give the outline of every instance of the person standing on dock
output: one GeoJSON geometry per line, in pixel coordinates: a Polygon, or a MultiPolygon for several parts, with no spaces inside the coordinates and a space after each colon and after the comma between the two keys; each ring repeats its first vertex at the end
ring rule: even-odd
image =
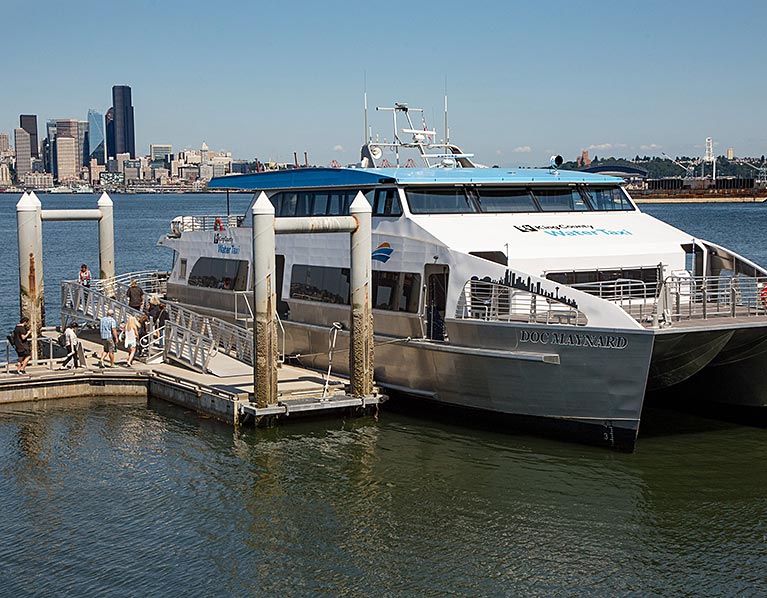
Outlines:
{"type": "Polygon", "coordinates": [[[130,307],[139,311],[142,311],[144,303],[144,292],[135,280],[131,280],[129,287],[126,294],[128,301],[130,307]]]}
{"type": "Polygon", "coordinates": [[[27,365],[31,357],[31,344],[29,338],[33,333],[29,328],[29,317],[24,316],[16,326],[13,332],[13,344],[18,356],[18,360],[15,371],[19,374],[25,374],[27,365]]]}
{"type": "Polygon", "coordinates": [[[71,323],[66,329],[64,333],[65,337],[65,345],[68,349],[68,353],[61,365],[62,369],[66,368],[69,362],[73,360],[73,366],[76,370],[79,366],[78,350],[79,340],[76,333],[76,329],[79,325],[76,321],[71,323]]]}
{"type": "Polygon", "coordinates": [[[80,270],[78,274],[78,279],[79,283],[87,287],[89,287],[91,283],[92,277],[91,273],[86,264],[83,263],[80,270]]]}
{"type": "Polygon", "coordinates": [[[106,316],[102,317],[100,321],[100,335],[103,346],[103,350],[100,359],[100,367],[105,367],[104,359],[108,354],[110,361],[110,367],[115,367],[115,354],[118,336],[116,322],[114,318],[114,311],[109,309],[106,316]]]}

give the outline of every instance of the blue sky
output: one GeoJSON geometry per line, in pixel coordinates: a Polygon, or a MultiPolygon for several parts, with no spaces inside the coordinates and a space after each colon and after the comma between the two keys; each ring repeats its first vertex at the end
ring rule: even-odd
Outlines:
{"type": "MultiPolygon", "coordinates": [[[[88,107],[105,111],[111,104],[111,85],[126,84],[133,88],[137,151],[148,154],[149,143],[172,143],[175,150],[207,143],[212,150],[231,150],[236,157],[291,161],[295,150],[317,164],[356,162],[363,137],[362,96],[365,79],[369,106],[391,106],[396,100],[425,108],[427,121],[442,134],[442,105],[446,79],[449,94],[451,140],[486,164],[507,166],[546,164],[552,152],[573,160],[583,148],[593,155],[703,155],[704,137],[713,136],[718,154],[733,146],[736,156],[767,154],[765,41],[766,3],[754,2],[468,2],[284,2],[140,0],[121,2],[3,0],[0,10],[4,60],[0,99],[0,132],[12,133],[21,113],[38,114],[39,136],[44,137],[44,120],[51,118],[86,118],[88,107]]],[[[370,113],[370,123],[382,136],[391,137],[390,119],[370,113]]]]}

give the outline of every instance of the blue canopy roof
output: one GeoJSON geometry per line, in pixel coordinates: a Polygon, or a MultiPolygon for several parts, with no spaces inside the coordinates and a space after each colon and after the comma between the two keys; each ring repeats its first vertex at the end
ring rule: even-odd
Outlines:
{"type": "Polygon", "coordinates": [[[373,169],[351,168],[299,168],[242,175],[235,175],[215,178],[210,181],[208,188],[223,189],[243,189],[262,190],[298,188],[356,186],[371,186],[381,184],[470,184],[513,183],[521,184],[532,183],[597,183],[618,184],[622,180],[618,178],[575,171],[545,169],[465,168],[380,168],[373,169]]]}

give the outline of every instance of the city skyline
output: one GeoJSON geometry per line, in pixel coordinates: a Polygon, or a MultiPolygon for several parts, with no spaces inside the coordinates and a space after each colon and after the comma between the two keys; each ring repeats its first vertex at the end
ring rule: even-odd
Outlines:
{"type": "MultiPolygon", "coordinates": [[[[767,154],[767,133],[759,116],[766,83],[762,81],[759,40],[767,8],[750,1],[721,6],[709,2],[646,3],[641,10],[594,1],[586,9],[561,2],[548,3],[545,9],[488,2],[469,11],[457,1],[409,8],[395,28],[377,11],[350,11],[344,2],[321,7],[299,2],[300,11],[238,3],[207,17],[200,35],[195,10],[177,11],[172,3],[137,2],[144,9],[126,13],[118,8],[80,1],[82,24],[96,37],[82,40],[55,28],[41,43],[42,51],[22,53],[24,31],[13,27],[6,33],[11,63],[26,65],[13,75],[23,84],[10,86],[0,99],[0,132],[12,135],[21,114],[36,114],[39,125],[51,119],[85,119],[89,108],[107,115],[112,85],[126,84],[134,90],[136,154],[147,155],[151,144],[172,143],[176,148],[209,146],[241,158],[292,162],[293,152],[308,152],[312,164],[357,162],[363,138],[362,94],[367,87],[370,125],[382,137],[391,138],[390,120],[373,109],[400,101],[424,108],[427,122],[443,138],[442,102],[446,84],[450,103],[450,139],[482,163],[508,166],[546,164],[553,152],[574,160],[583,149],[599,156],[703,155],[705,137],[713,137],[717,155],[733,147],[736,156],[767,154]],[[75,63],[87,55],[88,70],[76,78],[58,65],[75,63]],[[155,38],[173,51],[163,57],[165,68],[156,68],[155,38]],[[102,56],[87,53],[92,44],[113,48],[102,56]],[[112,38],[131,36],[125,49],[110,45],[112,38]],[[194,56],[194,70],[177,68],[194,56]]],[[[11,0],[3,11],[9,22],[22,22],[28,8],[19,0],[11,0]]],[[[53,19],[72,8],[43,0],[42,7],[53,19]]],[[[185,7],[202,9],[202,3],[190,2],[185,7]]]]}

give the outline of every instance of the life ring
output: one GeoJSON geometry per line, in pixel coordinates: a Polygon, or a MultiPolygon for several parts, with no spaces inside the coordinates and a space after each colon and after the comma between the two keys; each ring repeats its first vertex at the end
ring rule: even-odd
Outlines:
{"type": "Polygon", "coordinates": [[[762,304],[767,308],[767,283],[763,283],[761,289],[760,297],[761,299],[762,304]]]}
{"type": "Polygon", "coordinates": [[[216,218],[214,225],[214,230],[216,231],[223,232],[224,230],[224,226],[223,226],[221,218],[216,218]]]}

